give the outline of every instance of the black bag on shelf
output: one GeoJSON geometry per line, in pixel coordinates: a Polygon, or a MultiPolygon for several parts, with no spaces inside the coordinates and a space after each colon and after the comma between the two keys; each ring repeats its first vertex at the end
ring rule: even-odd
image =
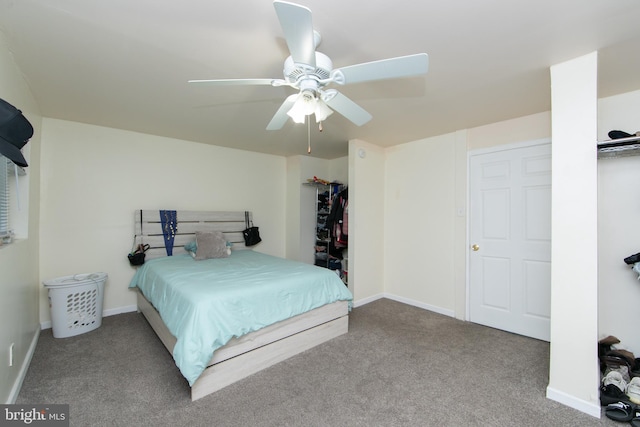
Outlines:
{"type": "Polygon", "coordinates": [[[259,227],[253,226],[253,222],[249,220],[249,212],[245,210],[245,224],[246,228],[243,232],[245,243],[246,246],[253,246],[257,244],[262,240],[259,233],[259,227]]]}

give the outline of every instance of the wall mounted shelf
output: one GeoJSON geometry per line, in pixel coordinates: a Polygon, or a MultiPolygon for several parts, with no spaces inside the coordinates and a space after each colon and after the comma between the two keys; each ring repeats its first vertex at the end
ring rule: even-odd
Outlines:
{"type": "Polygon", "coordinates": [[[608,158],[632,156],[640,155],[640,136],[637,135],[630,137],[610,140],[598,142],[597,146],[598,148],[598,158],[608,158]]]}

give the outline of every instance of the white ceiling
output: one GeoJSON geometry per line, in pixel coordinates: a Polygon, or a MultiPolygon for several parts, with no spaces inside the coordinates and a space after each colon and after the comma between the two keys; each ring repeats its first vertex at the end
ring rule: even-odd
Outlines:
{"type": "MultiPolygon", "coordinates": [[[[188,79],[247,78],[282,78],[282,69],[288,50],[271,0],[89,0],[0,0],[0,29],[45,116],[278,155],[307,154],[307,127],[289,122],[279,131],[264,130],[291,88],[262,86],[198,86],[187,84],[188,79]]],[[[430,69],[426,76],[349,85],[337,88],[373,115],[372,121],[358,128],[336,113],[328,118],[321,134],[314,125],[311,131],[312,156],[332,159],[348,154],[348,140],[357,138],[385,147],[551,109],[549,66],[599,50],[599,97],[640,89],[640,2],[636,0],[394,0],[298,0],[312,10],[314,26],[324,38],[318,49],[332,59],[334,68],[420,52],[429,53],[430,69]]]]}

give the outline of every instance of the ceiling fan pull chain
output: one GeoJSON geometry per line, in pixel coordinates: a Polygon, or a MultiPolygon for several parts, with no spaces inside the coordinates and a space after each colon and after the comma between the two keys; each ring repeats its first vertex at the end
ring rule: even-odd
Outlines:
{"type": "Polygon", "coordinates": [[[310,135],[310,116],[307,116],[308,140],[308,154],[312,153],[311,152],[310,135]]]}

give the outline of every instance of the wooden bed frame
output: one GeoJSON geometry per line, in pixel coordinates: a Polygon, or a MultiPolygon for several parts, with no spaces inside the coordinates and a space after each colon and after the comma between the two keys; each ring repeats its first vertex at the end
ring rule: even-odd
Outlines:
{"type": "MultiPolygon", "coordinates": [[[[336,337],[348,332],[348,301],[337,301],[232,340],[215,352],[206,369],[191,387],[191,397],[193,401],[219,390],[237,381],[336,337]]],[[[245,224],[244,212],[219,212],[177,211],[177,233],[174,239],[174,254],[181,253],[185,244],[195,239],[195,231],[223,231],[227,240],[233,242],[232,250],[246,249],[242,235],[245,224]]],[[[151,259],[166,256],[159,212],[155,210],[137,210],[135,214],[135,244],[150,244],[146,258],[151,259]]],[[[172,354],[176,339],[170,332],[153,306],[141,293],[137,291],[137,306],[168,350],[172,354]]]]}

